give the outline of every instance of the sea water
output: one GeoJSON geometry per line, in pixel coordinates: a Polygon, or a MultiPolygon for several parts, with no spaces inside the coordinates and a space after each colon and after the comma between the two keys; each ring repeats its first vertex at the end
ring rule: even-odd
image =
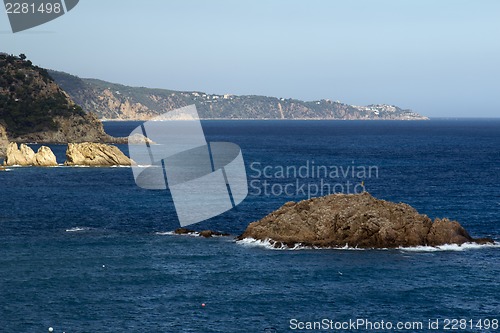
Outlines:
{"type": "MultiPolygon", "coordinates": [[[[305,332],[314,325],[322,332],[375,331],[380,323],[407,324],[411,332],[444,331],[447,319],[450,329],[454,320],[468,320],[460,332],[500,332],[492,326],[476,326],[500,318],[500,246],[455,245],[377,250],[348,248],[316,250],[308,248],[274,249],[268,243],[254,240],[234,241],[250,222],[258,220],[288,201],[296,201],[326,193],[315,193],[321,181],[348,191],[347,183],[361,185],[376,198],[408,203],[431,218],[446,217],[457,220],[475,237],[490,237],[500,242],[500,120],[433,120],[420,122],[376,121],[203,121],[203,127],[208,141],[232,141],[241,147],[250,184],[248,197],[235,209],[191,227],[197,230],[209,229],[232,233],[232,237],[201,238],[195,235],[179,236],[171,234],[179,225],[169,191],[148,191],[135,186],[131,168],[78,168],[72,167],[34,168],[11,167],[8,172],[0,171],[0,332],[46,332],[50,326],[57,332],[305,332]],[[310,165],[332,169],[374,167],[372,175],[344,174],[315,174],[310,165]],[[308,165],[301,175],[285,174],[282,178],[276,171],[283,167],[298,168],[308,165]],[[334,328],[357,319],[373,326],[334,328]],[[274,191],[265,194],[265,180],[274,191]],[[439,330],[429,328],[437,321],[439,330]]],[[[107,122],[104,127],[111,135],[126,136],[139,122],[107,122]]],[[[60,163],[64,163],[65,145],[51,145],[60,163]]]]}

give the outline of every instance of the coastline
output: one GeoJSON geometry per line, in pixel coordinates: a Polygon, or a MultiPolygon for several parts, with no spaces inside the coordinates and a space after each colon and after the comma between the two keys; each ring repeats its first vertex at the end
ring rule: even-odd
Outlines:
{"type": "MultiPolygon", "coordinates": [[[[257,119],[255,118],[200,118],[200,120],[205,121],[340,121],[344,122],[357,121],[393,121],[401,121],[405,122],[412,121],[428,121],[433,119],[425,117],[427,119],[346,119],[324,118],[266,118],[257,119]]],[[[101,122],[128,122],[126,121],[135,122],[143,122],[151,120],[135,119],[100,119],[101,122]]],[[[189,121],[181,119],[179,120],[166,120],[167,121],[189,121]]],[[[156,121],[160,122],[165,120],[157,120],[156,121]]]]}

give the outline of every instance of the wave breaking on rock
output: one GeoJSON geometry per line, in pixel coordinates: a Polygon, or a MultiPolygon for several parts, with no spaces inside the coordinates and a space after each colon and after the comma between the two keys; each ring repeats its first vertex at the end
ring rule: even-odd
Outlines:
{"type": "Polygon", "coordinates": [[[494,244],[493,240],[488,238],[472,238],[466,230],[457,222],[445,218],[432,220],[425,215],[419,213],[412,207],[403,203],[394,203],[383,200],[376,199],[368,193],[360,194],[337,194],[296,202],[289,202],[259,221],[251,223],[244,232],[237,240],[251,239],[267,243],[276,248],[297,248],[297,246],[309,248],[396,248],[435,247],[451,244],[459,245],[468,243],[483,244],[494,244]]]}

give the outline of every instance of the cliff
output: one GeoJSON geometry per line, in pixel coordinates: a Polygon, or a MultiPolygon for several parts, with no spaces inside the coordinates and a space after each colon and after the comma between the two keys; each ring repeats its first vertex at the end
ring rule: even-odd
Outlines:
{"type": "Polygon", "coordinates": [[[209,94],[202,92],[186,92],[170,90],[131,87],[94,79],[83,79],[63,72],[49,71],[57,83],[78,103],[86,110],[94,112],[102,119],[127,120],[147,120],[171,110],[189,105],[195,104],[201,118],[206,119],[328,119],[354,120],[358,119],[377,120],[424,120],[428,118],[409,110],[386,104],[363,106],[357,106],[345,104],[338,101],[322,100],[308,102],[294,99],[289,99],[261,96],[246,96],[209,94]]]}
{"type": "Polygon", "coordinates": [[[5,140],[4,131],[9,141],[22,142],[59,143],[92,141],[97,142],[114,142],[118,140],[111,137],[104,132],[102,124],[94,114],[85,112],[70,98],[68,94],[57,85],[45,69],[35,66],[23,55],[18,57],[0,54],[0,124],[4,124],[0,130],[0,140],[5,140]]]}
{"type": "Polygon", "coordinates": [[[5,155],[7,148],[9,142],[8,139],[7,133],[5,127],[0,122],[0,157],[5,155]]]}
{"type": "Polygon", "coordinates": [[[258,240],[268,240],[277,247],[293,247],[298,244],[315,247],[341,247],[345,246],[365,248],[389,248],[419,246],[437,246],[447,244],[462,244],[467,242],[488,243],[493,241],[489,239],[473,239],[458,222],[445,219],[437,219],[433,221],[425,215],[420,214],[412,207],[403,203],[398,204],[376,199],[367,193],[352,195],[339,194],[305,200],[297,203],[293,202],[288,203],[259,221],[251,223],[238,239],[251,238],[258,240]]]}

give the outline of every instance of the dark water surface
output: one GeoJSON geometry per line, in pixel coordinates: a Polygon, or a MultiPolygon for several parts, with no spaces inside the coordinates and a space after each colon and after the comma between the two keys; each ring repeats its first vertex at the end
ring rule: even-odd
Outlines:
{"type": "MultiPolygon", "coordinates": [[[[454,247],[389,250],[270,250],[263,244],[237,244],[230,238],[205,239],[187,236],[173,236],[167,233],[179,226],[169,192],[142,190],[135,185],[130,168],[14,168],[0,173],[0,332],[46,332],[51,325],[55,332],[262,332],[272,326],[279,332],[308,332],[290,329],[290,320],[307,321],[333,320],[346,321],[362,318],[375,322],[422,322],[425,327],[408,331],[429,333],[428,320],[440,319],[442,332],[445,319],[500,319],[500,247],[454,247]]],[[[229,141],[240,145],[246,162],[248,178],[252,185],[247,199],[235,209],[192,227],[199,229],[215,229],[237,235],[251,222],[261,218],[288,201],[308,198],[300,191],[287,194],[277,192],[288,184],[310,186],[310,195],[322,180],[345,190],[364,181],[367,189],[375,197],[409,204],[431,217],[447,217],[458,220],[473,236],[500,239],[500,120],[434,120],[425,122],[249,121],[204,121],[203,125],[208,141],[229,141]],[[316,177],[310,165],[342,168],[372,167],[378,173],[364,176],[316,177]],[[280,167],[309,165],[306,177],[276,177],[280,167]],[[265,195],[263,183],[266,179],[276,193],[265,195]]],[[[105,127],[111,135],[126,136],[139,122],[106,122],[105,127]]],[[[51,146],[60,163],[64,162],[65,146],[51,146]]],[[[467,327],[458,332],[496,332],[500,330],[467,327]]],[[[327,333],[339,330],[316,330],[327,333]]]]}

